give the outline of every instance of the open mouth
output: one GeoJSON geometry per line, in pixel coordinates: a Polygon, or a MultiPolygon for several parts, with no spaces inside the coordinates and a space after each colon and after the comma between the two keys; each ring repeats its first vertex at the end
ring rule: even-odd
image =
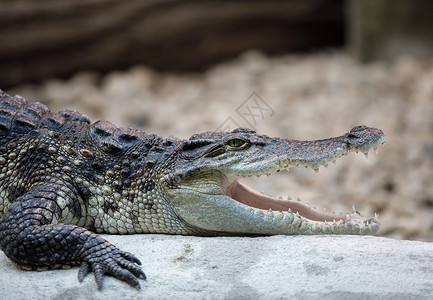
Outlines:
{"type": "MultiPolygon", "coordinates": [[[[299,217],[306,219],[307,221],[340,224],[345,224],[348,222],[355,224],[373,225],[377,229],[380,223],[377,214],[371,218],[366,218],[352,206],[352,212],[345,214],[318,210],[310,205],[300,201],[300,199],[296,200],[277,198],[267,195],[257,191],[243,183],[237,178],[232,182],[228,182],[223,190],[225,195],[238,202],[250,207],[261,210],[294,214],[299,217]]],[[[377,146],[373,148],[377,155],[378,152],[377,146]]],[[[385,140],[380,140],[379,144],[383,144],[385,140]]],[[[368,157],[367,152],[363,153],[368,157]]]]}
{"type": "MultiPolygon", "coordinates": [[[[299,201],[272,197],[259,192],[235,179],[233,182],[228,182],[224,190],[225,195],[236,201],[253,208],[267,211],[271,210],[288,214],[294,214],[298,217],[305,219],[312,222],[325,223],[332,222],[335,224],[362,224],[368,226],[372,225],[376,228],[380,225],[377,214],[372,218],[366,218],[352,206],[352,213],[348,214],[342,214],[324,211],[320,211],[303,202],[299,201]]],[[[382,133],[373,141],[359,147],[353,151],[357,152],[362,151],[368,159],[368,150],[374,150],[378,155],[378,146],[385,144],[385,138],[382,133]]],[[[305,167],[311,167],[317,171],[320,164],[326,167],[328,162],[333,161],[337,158],[346,153],[342,153],[329,157],[315,165],[304,164],[305,167]]],[[[355,132],[359,129],[355,128],[351,130],[355,132]]],[[[281,170],[275,170],[276,173],[281,170]]],[[[260,176],[261,174],[253,174],[260,176]]],[[[287,169],[289,166],[285,166],[287,169]]]]}
{"type": "Polygon", "coordinates": [[[370,221],[378,222],[377,217],[367,220],[359,212],[355,210],[350,214],[343,215],[324,211],[320,211],[300,201],[294,200],[285,200],[272,197],[259,192],[237,180],[236,180],[225,189],[225,195],[245,205],[259,209],[293,213],[312,221],[325,222],[330,222],[344,220],[351,220],[360,222],[367,221],[372,222],[370,221]]]}

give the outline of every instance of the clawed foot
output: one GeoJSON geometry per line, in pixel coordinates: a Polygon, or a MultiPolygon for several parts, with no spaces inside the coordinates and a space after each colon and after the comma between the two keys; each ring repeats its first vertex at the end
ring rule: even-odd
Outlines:
{"type": "Polygon", "coordinates": [[[103,286],[103,278],[106,273],[118,279],[126,282],[140,290],[140,285],[138,279],[146,279],[146,276],[139,266],[141,264],[140,260],[130,253],[128,252],[122,251],[112,245],[107,243],[108,244],[99,245],[100,247],[86,256],[84,258],[78,273],[78,279],[80,283],[89,272],[93,271],[96,279],[98,289],[101,290],[103,286]]]}

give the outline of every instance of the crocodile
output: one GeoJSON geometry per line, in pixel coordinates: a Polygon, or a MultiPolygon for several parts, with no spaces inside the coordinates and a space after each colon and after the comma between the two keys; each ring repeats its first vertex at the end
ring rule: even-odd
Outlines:
{"type": "Polygon", "coordinates": [[[190,139],[184,140],[173,137],[162,138],[131,127],[119,128],[107,121],[90,122],[88,117],[72,110],[65,110],[55,113],[39,102],[32,103],[17,95],[11,96],[0,90],[0,247],[7,257],[25,270],[41,270],[79,266],[78,279],[80,283],[89,272],[94,273],[98,289],[102,289],[104,275],[111,275],[140,289],[139,279],[146,279],[140,260],[130,253],[121,250],[101,237],[99,233],[120,234],[152,233],[209,236],[243,236],[311,234],[374,234],[380,226],[378,217],[365,218],[357,211],[347,214],[339,214],[317,210],[299,201],[277,199],[258,192],[238,180],[244,177],[269,174],[297,166],[310,167],[315,170],[350,152],[368,152],[386,141],[382,130],[358,125],[342,136],[312,141],[301,141],[290,139],[269,137],[245,128],[239,128],[229,132],[206,132],[192,135],[190,139]]]}

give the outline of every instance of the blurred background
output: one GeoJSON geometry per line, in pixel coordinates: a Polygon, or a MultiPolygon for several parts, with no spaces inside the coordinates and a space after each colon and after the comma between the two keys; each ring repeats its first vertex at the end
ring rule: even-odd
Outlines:
{"type": "Polygon", "coordinates": [[[361,124],[381,128],[387,136],[386,147],[380,147],[378,156],[371,152],[368,160],[362,155],[350,154],[317,174],[309,169],[293,169],[289,172],[255,180],[251,184],[269,195],[298,197],[318,208],[339,211],[351,211],[352,204],[367,216],[379,212],[382,225],[378,235],[402,239],[433,241],[433,17],[433,2],[426,0],[296,0],[276,1],[234,0],[230,1],[152,0],[39,0],[0,1],[0,88],[11,94],[20,94],[28,100],[46,103],[54,112],[65,108],[78,110],[94,120],[107,119],[119,126],[133,126],[164,137],[173,136],[187,138],[197,132],[251,127],[264,134],[299,139],[317,139],[340,135],[361,124]]]}

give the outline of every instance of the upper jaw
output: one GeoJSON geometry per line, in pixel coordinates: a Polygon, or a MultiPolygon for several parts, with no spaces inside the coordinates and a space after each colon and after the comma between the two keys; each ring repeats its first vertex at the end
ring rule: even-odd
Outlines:
{"type": "Polygon", "coordinates": [[[296,166],[302,166],[309,167],[317,171],[320,166],[327,166],[329,162],[335,162],[338,158],[351,152],[362,152],[367,156],[368,152],[373,149],[377,152],[377,148],[386,141],[385,136],[381,130],[364,126],[355,126],[350,132],[338,137],[312,141],[302,141],[276,138],[268,140],[265,146],[255,146],[254,150],[250,149],[248,153],[244,153],[241,160],[228,169],[226,173],[236,176],[249,176],[269,174],[296,166]]]}

